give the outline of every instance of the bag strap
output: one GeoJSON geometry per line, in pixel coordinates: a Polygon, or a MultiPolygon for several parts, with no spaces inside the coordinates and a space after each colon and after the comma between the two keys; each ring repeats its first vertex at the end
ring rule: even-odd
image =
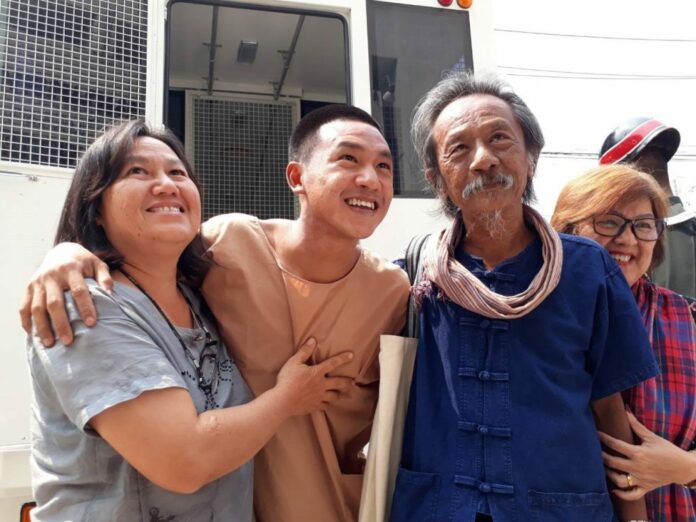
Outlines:
{"type": "MultiPolygon", "coordinates": [[[[415,236],[411,239],[406,249],[405,256],[405,270],[409,278],[411,285],[414,286],[420,281],[422,274],[421,254],[431,234],[424,234],[426,235],[415,236]]],[[[407,321],[404,332],[404,336],[417,338],[419,333],[419,322],[418,311],[412,294],[408,300],[407,321]]]]}

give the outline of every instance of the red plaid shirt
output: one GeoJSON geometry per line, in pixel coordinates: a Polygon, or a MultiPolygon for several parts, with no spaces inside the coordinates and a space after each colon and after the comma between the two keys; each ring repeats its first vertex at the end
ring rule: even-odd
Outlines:
{"type": "MultiPolygon", "coordinates": [[[[687,301],[677,294],[665,288],[659,287],[642,277],[636,284],[633,289],[656,357],[662,373],[625,392],[624,399],[637,417],[647,428],[685,450],[689,450],[696,439],[696,328],[687,301]]],[[[659,522],[696,522],[696,492],[681,485],[673,484],[655,490],[645,495],[650,521],[659,522]]]]}

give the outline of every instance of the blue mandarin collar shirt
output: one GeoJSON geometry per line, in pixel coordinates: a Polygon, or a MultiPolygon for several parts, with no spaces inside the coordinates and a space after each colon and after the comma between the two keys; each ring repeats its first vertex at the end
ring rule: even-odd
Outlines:
{"type": "MultiPolygon", "coordinates": [[[[531,313],[517,320],[492,320],[464,309],[439,295],[437,288],[424,298],[420,315],[420,336],[404,434],[403,452],[391,512],[391,522],[474,521],[477,512],[490,514],[496,522],[609,522],[614,519],[606,485],[600,446],[591,409],[591,402],[633,386],[659,372],[631,292],[618,266],[598,244],[582,238],[561,235],[564,255],[562,277],[556,289],[531,313]]],[[[487,271],[481,260],[459,251],[458,260],[490,289],[505,296],[524,292],[542,266],[541,242],[537,239],[518,255],[487,271]]]]}

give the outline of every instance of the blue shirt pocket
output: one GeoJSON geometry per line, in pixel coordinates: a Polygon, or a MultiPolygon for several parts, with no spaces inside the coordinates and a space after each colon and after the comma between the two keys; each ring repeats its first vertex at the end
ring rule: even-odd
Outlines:
{"type": "Polygon", "coordinates": [[[531,490],[528,493],[529,511],[532,522],[611,522],[613,518],[613,510],[608,493],[604,492],[574,493],[542,492],[531,490]]]}
{"type": "Polygon", "coordinates": [[[400,467],[397,476],[390,518],[390,522],[434,522],[440,489],[441,479],[440,475],[431,473],[413,471],[400,467]]]}

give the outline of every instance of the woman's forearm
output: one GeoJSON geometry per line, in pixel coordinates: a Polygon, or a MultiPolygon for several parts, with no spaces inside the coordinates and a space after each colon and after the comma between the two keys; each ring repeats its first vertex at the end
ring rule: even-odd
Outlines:
{"type": "Polygon", "coordinates": [[[264,393],[254,400],[244,405],[208,411],[198,415],[187,390],[175,388],[147,392],[133,400],[114,406],[92,419],[91,424],[110,445],[141,473],[158,486],[179,493],[190,493],[239,467],[253,457],[273,435],[285,419],[290,416],[291,404],[274,388],[264,393]]]}
{"type": "MultiPolygon", "coordinates": [[[[614,438],[633,444],[633,436],[623,401],[619,393],[617,393],[591,403],[595,418],[595,422],[598,430],[609,434],[614,438]]],[[[647,520],[647,513],[644,498],[633,500],[624,500],[612,494],[612,500],[616,511],[622,520],[647,520]]]]}
{"type": "Polygon", "coordinates": [[[311,366],[304,364],[315,350],[316,342],[311,338],[288,360],[278,373],[276,386],[245,405],[208,411],[198,415],[188,390],[181,388],[170,388],[145,392],[136,398],[112,407],[93,418],[91,424],[125,459],[150,480],[164,488],[183,493],[191,492],[239,467],[253,457],[266,443],[288,417],[305,414],[322,409],[353,386],[353,378],[332,376],[332,372],[352,359],[352,353],[344,352],[311,366]]]}
{"type": "Polygon", "coordinates": [[[200,458],[197,466],[199,474],[197,482],[199,487],[220,477],[239,467],[252,458],[272,437],[289,415],[289,404],[276,387],[262,394],[251,402],[232,408],[207,411],[198,416],[196,429],[200,446],[199,452],[200,458]]]}
{"type": "Polygon", "coordinates": [[[687,484],[696,478],[696,454],[683,449],[646,428],[632,413],[628,412],[627,416],[634,435],[640,441],[635,445],[600,432],[600,438],[606,449],[604,457],[608,478],[619,487],[615,494],[628,500],[638,498],[648,492],[667,484],[687,484]],[[629,474],[634,488],[626,490],[629,474]]]}
{"type": "Polygon", "coordinates": [[[679,484],[687,484],[696,481],[696,452],[692,451],[680,450],[683,452],[682,456],[676,464],[674,470],[674,478],[673,482],[679,484]]]}

